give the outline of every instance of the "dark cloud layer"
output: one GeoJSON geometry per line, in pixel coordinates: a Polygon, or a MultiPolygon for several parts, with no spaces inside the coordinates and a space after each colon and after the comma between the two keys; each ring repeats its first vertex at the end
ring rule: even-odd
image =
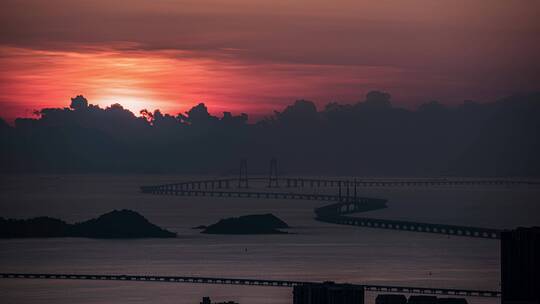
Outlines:
{"type": "Polygon", "coordinates": [[[432,67],[465,68],[472,63],[489,68],[499,63],[518,62],[527,59],[532,60],[540,45],[536,38],[540,32],[540,27],[536,17],[540,7],[536,1],[436,1],[413,1],[405,5],[342,1],[331,4],[315,1],[300,1],[296,4],[284,1],[254,5],[251,1],[160,1],[81,1],[54,0],[45,2],[36,0],[24,1],[5,0],[2,5],[2,43],[35,47],[62,47],[63,43],[87,44],[92,43],[136,42],[145,49],[174,49],[203,51],[233,48],[245,50],[244,56],[254,60],[325,64],[396,65],[403,67],[432,67]]]}
{"type": "Polygon", "coordinates": [[[234,174],[240,158],[249,159],[251,173],[266,173],[268,159],[278,157],[283,174],[321,174],[375,176],[429,176],[448,175],[471,176],[540,176],[540,137],[540,94],[516,95],[494,103],[480,104],[469,101],[454,107],[447,107],[437,102],[424,103],[415,111],[394,107],[389,93],[373,91],[361,102],[353,104],[329,103],[321,111],[310,101],[300,100],[258,123],[249,124],[247,114],[236,115],[226,112],[221,117],[210,115],[205,104],[199,104],[185,113],[174,116],[157,111],[142,111],[138,117],[117,103],[104,109],[90,104],[81,96],[73,98],[70,107],[41,109],[39,119],[17,119],[13,128],[0,120],[0,140],[3,148],[0,154],[0,172],[86,173],[91,172],[139,173],[234,174]]]}

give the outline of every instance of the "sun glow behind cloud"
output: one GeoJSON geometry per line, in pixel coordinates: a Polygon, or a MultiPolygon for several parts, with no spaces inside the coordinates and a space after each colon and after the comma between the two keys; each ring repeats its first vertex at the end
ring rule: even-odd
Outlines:
{"type": "Polygon", "coordinates": [[[280,109],[300,98],[310,99],[320,107],[331,101],[358,102],[369,90],[383,90],[391,92],[395,106],[412,107],[434,99],[446,104],[460,103],[465,99],[488,101],[518,92],[538,90],[540,62],[537,55],[540,51],[538,13],[539,1],[417,0],[403,5],[390,1],[286,1],[258,2],[243,0],[216,1],[166,0],[147,1],[71,0],[2,0],[0,4],[0,94],[1,116],[10,120],[17,116],[29,116],[35,108],[66,106],[72,96],[83,93],[92,103],[104,106],[117,102],[136,112],[142,108],[155,109],[173,113],[187,110],[197,102],[205,102],[213,112],[230,111],[261,115],[280,109]]]}
{"type": "Polygon", "coordinates": [[[0,75],[0,100],[8,112],[3,114],[9,118],[16,116],[28,116],[36,109],[47,107],[63,107],[68,105],[70,97],[82,94],[92,103],[104,107],[117,102],[137,114],[141,109],[157,109],[169,113],[178,113],[187,110],[198,102],[205,102],[214,113],[226,111],[266,114],[300,98],[322,99],[326,102],[337,99],[358,99],[360,87],[385,82],[390,83],[400,77],[401,72],[394,68],[297,64],[282,64],[258,62],[242,62],[229,55],[240,50],[233,49],[221,50],[215,54],[202,56],[179,50],[140,50],[122,46],[100,47],[91,46],[80,48],[76,51],[56,50],[42,50],[8,47],[0,47],[0,63],[4,68],[0,75]]]}
{"type": "Polygon", "coordinates": [[[1,100],[24,103],[27,108],[50,107],[57,107],[67,103],[68,97],[83,94],[89,98],[92,103],[106,106],[117,102],[134,112],[147,107],[163,107],[166,111],[181,107],[181,102],[178,100],[182,90],[180,79],[187,74],[193,73],[193,69],[202,64],[189,60],[178,61],[164,54],[148,54],[136,51],[119,51],[112,49],[89,49],[82,51],[46,51],[29,49],[4,47],[0,49],[2,66],[6,69],[1,74],[1,100]],[[170,88],[177,87],[178,95],[172,97],[168,91],[159,90],[166,87],[170,88]]]}

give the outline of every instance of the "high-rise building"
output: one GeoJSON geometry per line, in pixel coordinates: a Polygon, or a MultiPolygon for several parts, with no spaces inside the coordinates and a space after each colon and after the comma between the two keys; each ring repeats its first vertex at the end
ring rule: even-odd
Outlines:
{"type": "Polygon", "coordinates": [[[510,231],[501,232],[501,280],[502,304],[514,304],[519,303],[526,304],[540,304],[540,227],[535,227],[531,228],[520,228],[510,231]]]}
{"type": "Polygon", "coordinates": [[[308,284],[295,286],[293,290],[293,303],[296,304],[364,304],[364,290],[363,286],[347,284],[336,284],[333,282],[325,282],[321,284],[308,284]]]}

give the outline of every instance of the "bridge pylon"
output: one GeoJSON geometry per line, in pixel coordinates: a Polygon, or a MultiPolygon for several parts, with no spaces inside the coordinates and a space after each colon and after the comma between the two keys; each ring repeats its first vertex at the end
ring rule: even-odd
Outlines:
{"type": "Polygon", "coordinates": [[[245,159],[241,159],[240,166],[239,176],[238,183],[238,188],[248,188],[249,186],[248,182],[247,167],[247,159],[243,158],[245,159]]]}
{"type": "Polygon", "coordinates": [[[270,170],[269,175],[268,188],[279,188],[278,175],[277,163],[277,159],[276,158],[272,158],[270,161],[270,170]]]}

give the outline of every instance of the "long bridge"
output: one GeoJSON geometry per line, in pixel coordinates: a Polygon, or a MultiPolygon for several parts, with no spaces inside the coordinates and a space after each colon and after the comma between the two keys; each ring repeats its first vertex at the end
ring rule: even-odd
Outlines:
{"type": "Polygon", "coordinates": [[[386,200],[364,198],[360,201],[344,202],[336,203],[315,209],[316,219],[320,221],[337,224],[358,226],[362,227],[383,229],[398,230],[414,232],[420,232],[470,237],[494,239],[499,239],[502,230],[498,229],[455,225],[426,223],[409,221],[394,220],[360,217],[346,216],[348,214],[380,209],[386,207],[386,200]]]}
{"type": "Polygon", "coordinates": [[[187,196],[200,196],[236,198],[302,200],[312,200],[334,202],[330,205],[315,208],[316,220],[337,224],[358,226],[372,228],[420,232],[479,238],[499,239],[502,230],[497,229],[467,226],[381,219],[365,217],[352,217],[347,214],[386,208],[386,200],[358,196],[358,188],[375,187],[450,187],[473,186],[536,186],[540,185],[540,180],[489,178],[485,179],[463,178],[397,178],[387,179],[365,178],[358,179],[286,177],[279,177],[277,170],[277,161],[274,157],[270,162],[270,173],[268,177],[248,177],[247,170],[247,160],[243,159],[240,164],[240,170],[238,178],[224,178],[184,181],[183,182],[140,187],[143,193],[166,195],[187,196]],[[311,189],[315,193],[297,192],[291,192],[290,189],[311,189]],[[318,193],[318,189],[329,190],[337,190],[337,194],[318,193]],[[249,189],[252,184],[267,184],[263,191],[261,188],[249,189]],[[281,191],[285,189],[290,191],[281,191]]]}
{"type": "MultiPolygon", "coordinates": [[[[260,191],[243,191],[237,190],[233,191],[213,190],[178,190],[169,187],[155,186],[144,186],[140,188],[143,193],[167,195],[184,196],[220,197],[229,198],[245,198],[268,199],[308,200],[329,201],[338,202],[344,200],[351,201],[355,198],[328,194],[306,193],[280,192],[260,191]]],[[[357,202],[367,202],[371,198],[356,198],[357,202]]]]}
{"type": "Polygon", "coordinates": [[[456,186],[507,186],[530,185],[540,185],[540,181],[532,180],[510,179],[469,179],[447,178],[421,178],[401,179],[397,178],[391,179],[369,179],[365,178],[361,179],[346,179],[287,177],[282,178],[252,177],[247,177],[243,178],[221,178],[186,181],[176,183],[164,184],[151,187],[158,187],[162,190],[199,190],[222,189],[231,189],[236,185],[240,188],[249,188],[249,184],[264,182],[268,181],[268,188],[314,188],[355,187],[433,187],[456,186]]]}
{"type": "MultiPolygon", "coordinates": [[[[243,285],[267,287],[293,287],[298,285],[313,284],[317,284],[320,282],[313,282],[265,279],[227,278],[216,277],[188,276],[170,276],[148,275],[105,274],[72,274],[50,273],[0,273],[0,279],[40,279],[63,280],[92,280],[115,281],[150,282],[175,283],[215,284],[236,285],[243,285]]],[[[485,297],[490,297],[494,298],[502,296],[499,291],[461,289],[414,287],[404,286],[361,284],[349,284],[351,285],[362,286],[366,291],[375,292],[388,292],[413,294],[445,295],[452,296],[485,297]]]]}
{"type": "MultiPolygon", "coordinates": [[[[421,232],[459,236],[494,239],[498,239],[502,230],[489,228],[417,222],[381,219],[364,217],[360,218],[348,216],[346,214],[370,211],[387,207],[386,200],[382,199],[363,197],[359,197],[357,188],[354,181],[343,182],[347,189],[341,187],[342,181],[332,181],[339,189],[338,194],[285,192],[278,192],[274,190],[282,188],[267,189],[263,191],[250,191],[244,188],[226,189],[232,185],[231,180],[210,180],[151,186],[141,186],[142,193],[164,195],[206,197],[231,198],[274,199],[297,200],[311,200],[331,202],[336,203],[315,209],[316,220],[335,224],[350,225],[372,228],[397,230],[415,232],[421,232]]],[[[294,182],[292,187],[296,187],[298,183],[294,182]]]]}

